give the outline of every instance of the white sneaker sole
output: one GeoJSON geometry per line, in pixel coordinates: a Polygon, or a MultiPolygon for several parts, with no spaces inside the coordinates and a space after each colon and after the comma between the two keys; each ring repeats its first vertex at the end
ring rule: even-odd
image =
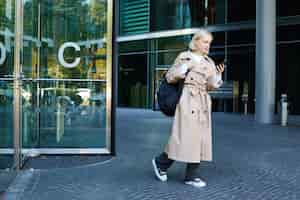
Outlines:
{"type": "Polygon", "coordinates": [[[167,181],[167,175],[162,176],[160,175],[156,164],[155,159],[152,159],[152,163],[155,173],[156,177],[161,181],[163,182],[167,181]]]}
{"type": "Polygon", "coordinates": [[[205,187],[206,185],[206,183],[202,181],[201,182],[187,181],[186,180],[185,184],[193,186],[199,188],[205,187]]]}

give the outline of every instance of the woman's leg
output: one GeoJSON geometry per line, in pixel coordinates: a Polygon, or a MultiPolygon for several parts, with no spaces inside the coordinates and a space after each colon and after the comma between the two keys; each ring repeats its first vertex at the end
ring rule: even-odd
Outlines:
{"type": "Polygon", "coordinates": [[[167,181],[167,169],[171,166],[174,161],[168,158],[168,155],[164,152],[157,157],[152,160],[152,163],[155,174],[157,178],[161,181],[167,181]]]}
{"type": "Polygon", "coordinates": [[[193,180],[193,179],[197,178],[197,171],[200,165],[200,163],[187,163],[186,170],[185,181],[193,180]]]}
{"type": "Polygon", "coordinates": [[[198,177],[197,172],[200,165],[200,163],[188,163],[186,169],[185,184],[191,185],[195,187],[200,188],[206,186],[206,183],[198,177]]]}
{"type": "Polygon", "coordinates": [[[173,164],[174,160],[169,159],[167,154],[164,152],[162,153],[157,157],[155,159],[157,166],[163,171],[167,171],[169,167],[173,164]]]}

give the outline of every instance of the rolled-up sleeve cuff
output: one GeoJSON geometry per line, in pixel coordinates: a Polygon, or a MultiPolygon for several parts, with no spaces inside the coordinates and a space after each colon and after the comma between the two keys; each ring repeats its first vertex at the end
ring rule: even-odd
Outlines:
{"type": "Polygon", "coordinates": [[[188,65],[184,63],[184,65],[183,63],[180,67],[180,73],[181,75],[185,75],[188,70],[188,65]]]}

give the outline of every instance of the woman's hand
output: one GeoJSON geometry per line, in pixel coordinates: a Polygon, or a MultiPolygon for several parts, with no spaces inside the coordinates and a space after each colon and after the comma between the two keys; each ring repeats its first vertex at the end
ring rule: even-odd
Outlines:
{"type": "Polygon", "coordinates": [[[217,74],[218,73],[223,73],[225,68],[225,66],[223,62],[222,64],[216,65],[217,74]]]}
{"type": "Polygon", "coordinates": [[[195,64],[191,58],[187,57],[188,58],[182,58],[181,60],[182,64],[185,64],[186,65],[188,70],[190,70],[195,64]]]}

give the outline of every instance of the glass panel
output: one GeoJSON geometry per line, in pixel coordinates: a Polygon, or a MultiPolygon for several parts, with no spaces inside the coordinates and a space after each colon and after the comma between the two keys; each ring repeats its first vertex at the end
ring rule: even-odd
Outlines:
{"type": "Polygon", "coordinates": [[[120,69],[118,92],[119,90],[119,106],[129,107],[133,107],[146,108],[147,106],[147,67],[147,54],[136,54],[132,55],[125,55],[119,57],[119,71],[120,69]]]}
{"type": "Polygon", "coordinates": [[[37,76],[37,69],[38,49],[40,42],[39,43],[38,32],[38,25],[39,21],[38,12],[38,1],[36,0],[29,0],[24,2],[24,17],[23,22],[24,20],[23,30],[24,34],[23,39],[23,57],[24,57],[23,61],[22,71],[25,77],[28,78],[36,78],[37,76]]]}
{"type": "Polygon", "coordinates": [[[192,0],[188,1],[188,6],[190,10],[190,15],[191,25],[192,27],[196,27],[203,26],[205,24],[206,16],[205,0],[192,0]]]}
{"type": "Polygon", "coordinates": [[[252,0],[248,1],[228,1],[228,22],[237,22],[242,21],[255,20],[256,16],[256,1],[252,0]]]}
{"type": "Polygon", "coordinates": [[[223,24],[225,23],[226,15],[226,4],[227,0],[209,0],[208,3],[207,16],[208,24],[223,24]]]}
{"type": "Polygon", "coordinates": [[[158,50],[168,50],[172,49],[177,50],[187,50],[188,48],[189,42],[191,38],[191,36],[187,35],[188,36],[183,36],[173,37],[157,39],[158,43],[158,50]]]}
{"type": "Polygon", "coordinates": [[[37,86],[36,82],[28,81],[23,81],[22,89],[21,93],[22,97],[22,137],[23,147],[28,148],[33,148],[38,147],[38,127],[39,123],[38,122],[38,109],[36,101],[37,99],[37,86]]]}
{"type": "Polygon", "coordinates": [[[121,53],[138,52],[144,52],[148,50],[148,44],[147,46],[148,40],[141,40],[143,41],[138,41],[124,42],[120,43],[119,48],[119,52],[121,53]]]}
{"type": "Polygon", "coordinates": [[[24,18],[23,67],[22,71],[25,77],[22,86],[22,113],[23,147],[30,148],[108,148],[108,127],[109,123],[106,110],[109,102],[106,98],[108,85],[106,81],[110,79],[107,69],[109,62],[107,54],[110,54],[107,43],[112,33],[107,32],[108,13],[107,8],[107,1],[92,0],[88,1],[82,0],[25,0],[24,5],[24,18]]]}
{"type": "Polygon", "coordinates": [[[255,30],[240,30],[238,31],[228,31],[228,37],[227,44],[230,45],[248,44],[255,44],[255,39],[256,35],[255,34],[255,30]]]}
{"type": "Polygon", "coordinates": [[[300,34],[299,36],[300,29],[300,25],[291,25],[287,26],[281,26],[277,28],[277,32],[276,37],[277,35],[277,41],[281,41],[279,42],[285,41],[289,41],[298,40],[297,43],[300,39],[300,34]]]}
{"type": "MultiPolygon", "coordinates": [[[[14,16],[15,8],[15,1],[11,0],[2,0],[0,3],[0,151],[4,150],[6,148],[13,150],[13,111],[13,81],[8,79],[13,78],[14,62],[14,30],[15,20],[14,16]]],[[[13,163],[13,155],[5,154],[5,152],[1,152],[0,155],[0,169],[12,167],[13,163]]]]}
{"type": "MultiPolygon", "coordinates": [[[[153,31],[157,31],[175,29],[179,29],[191,27],[191,13],[190,8],[194,9],[194,7],[189,5],[188,1],[185,0],[171,1],[152,0],[151,3],[151,10],[150,8],[151,13],[150,22],[151,22],[150,26],[150,30],[153,31]]],[[[195,10],[199,8],[197,7],[196,6],[195,10]]],[[[199,10],[197,10],[197,13],[199,13],[199,10]]],[[[195,3],[197,3],[196,0],[195,3]]]]}
{"type": "Polygon", "coordinates": [[[293,16],[300,15],[300,5],[299,1],[288,1],[288,2],[284,0],[278,0],[276,1],[277,5],[277,16],[293,16]]]}
{"type": "Polygon", "coordinates": [[[225,23],[226,0],[186,0],[168,1],[153,0],[151,3],[151,31],[157,31],[166,30],[179,29],[202,26],[206,24],[221,24],[225,23]]]}
{"type": "Polygon", "coordinates": [[[13,54],[14,56],[14,48],[13,50],[14,42],[14,6],[14,1],[10,0],[4,0],[0,1],[0,78],[12,78],[13,74],[14,59],[13,54]]]}
{"type": "Polygon", "coordinates": [[[105,83],[97,82],[84,82],[62,81],[41,81],[40,86],[40,147],[45,148],[63,147],[66,148],[88,148],[86,147],[102,148],[106,147],[106,87],[105,83]]]}
{"type": "Polygon", "coordinates": [[[25,78],[22,83],[22,88],[21,92],[22,100],[22,142],[23,148],[37,148],[39,136],[38,129],[39,124],[38,119],[38,115],[37,92],[38,84],[35,80],[33,83],[32,79],[38,78],[38,69],[39,63],[38,63],[40,47],[39,30],[39,1],[35,0],[28,0],[24,2],[23,27],[23,61],[22,72],[25,78]]]}
{"type": "Polygon", "coordinates": [[[73,0],[44,0],[41,5],[41,33],[42,41],[41,56],[40,77],[45,78],[57,78],[80,79],[106,79],[106,64],[107,46],[105,37],[107,37],[107,1],[99,1],[95,0],[91,1],[73,0]]]}
{"type": "Polygon", "coordinates": [[[291,43],[289,44],[282,44],[278,45],[277,52],[277,59],[276,86],[276,90],[277,102],[279,102],[281,94],[287,94],[288,98],[289,106],[289,114],[296,115],[300,115],[300,103],[299,105],[300,99],[299,87],[300,81],[299,77],[300,75],[300,63],[299,59],[300,43],[291,43]]]}
{"type": "MultiPolygon", "coordinates": [[[[0,80],[0,151],[4,148],[8,148],[13,149],[13,82],[11,81],[6,81],[0,80]]],[[[13,156],[11,155],[6,154],[6,155],[1,153],[0,156],[0,169],[7,168],[11,167],[13,163],[13,156]]]]}
{"type": "MultiPolygon", "coordinates": [[[[234,47],[228,48],[227,65],[227,75],[228,80],[234,81],[238,84],[239,90],[238,88],[239,95],[238,93],[239,98],[243,94],[248,94],[248,111],[252,113],[254,112],[254,108],[255,104],[254,100],[255,96],[255,46],[246,46],[244,47],[234,47]]],[[[240,98],[237,104],[238,108],[235,108],[235,110],[243,111],[243,103],[240,98]]]]}
{"type": "Polygon", "coordinates": [[[225,44],[225,32],[214,32],[212,33],[213,35],[212,48],[216,46],[224,46],[225,44]]]}
{"type": "Polygon", "coordinates": [[[13,81],[6,81],[0,80],[0,148],[13,148],[13,98],[13,81]]]}
{"type": "MultiPolygon", "coordinates": [[[[150,31],[157,31],[179,29],[204,26],[206,24],[224,24],[226,19],[226,6],[227,0],[184,0],[168,1],[152,0],[151,3],[150,31]]],[[[255,19],[255,2],[248,3],[244,4],[238,3],[238,5],[231,5],[232,3],[236,4],[236,2],[230,2],[228,7],[229,15],[229,21],[241,21],[246,20],[255,19]],[[250,10],[248,9],[247,5],[251,5],[250,10]],[[241,7],[243,11],[237,9],[241,7]],[[251,14],[249,18],[247,14],[251,14]],[[246,10],[246,14],[244,13],[246,10]]]]}
{"type": "Polygon", "coordinates": [[[157,54],[158,60],[158,62],[156,68],[169,68],[174,62],[174,61],[176,58],[182,51],[176,50],[178,51],[174,51],[159,53],[157,54]]]}
{"type": "Polygon", "coordinates": [[[149,32],[150,14],[150,4],[151,0],[120,0],[119,3],[119,7],[120,7],[119,11],[120,17],[119,19],[120,23],[120,34],[122,35],[139,34],[149,32]]]}

